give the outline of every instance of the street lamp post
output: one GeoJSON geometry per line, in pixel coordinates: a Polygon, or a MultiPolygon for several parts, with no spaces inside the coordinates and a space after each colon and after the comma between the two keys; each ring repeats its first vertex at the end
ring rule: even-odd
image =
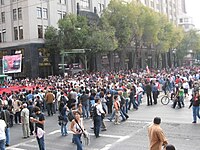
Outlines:
{"type": "Polygon", "coordinates": [[[176,65],[176,49],[173,49],[172,54],[173,52],[174,62],[173,64],[175,65],[173,65],[175,69],[176,65]]]}

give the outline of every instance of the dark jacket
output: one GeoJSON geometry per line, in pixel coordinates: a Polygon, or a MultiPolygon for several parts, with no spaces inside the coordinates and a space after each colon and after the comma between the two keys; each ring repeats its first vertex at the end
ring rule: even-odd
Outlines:
{"type": "Polygon", "coordinates": [[[197,99],[193,96],[191,100],[190,99],[190,104],[189,108],[192,106],[199,106],[200,104],[200,96],[198,96],[197,100],[194,99],[197,99]]]}
{"type": "Polygon", "coordinates": [[[1,119],[4,120],[8,128],[10,127],[11,123],[10,116],[10,112],[7,110],[2,110],[1,113],[1,119]]]}

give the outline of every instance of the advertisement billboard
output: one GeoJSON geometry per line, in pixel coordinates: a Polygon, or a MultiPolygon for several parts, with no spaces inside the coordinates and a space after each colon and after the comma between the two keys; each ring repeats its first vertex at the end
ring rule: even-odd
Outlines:
{"type": "Polygon", "coordinates": [[[3,66],[3,72],[4,74],[13,73],[17,73],[21,72],[22,55],[23,54],[18,54],[20,55],[13,55],[7,56],[3,56],[2,62],[3,66]]]}

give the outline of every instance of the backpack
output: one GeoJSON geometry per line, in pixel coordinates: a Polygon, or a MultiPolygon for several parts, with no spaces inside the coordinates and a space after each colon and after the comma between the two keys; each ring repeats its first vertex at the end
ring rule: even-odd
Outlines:
{"type": "Polygon", "coordinates": [[[73,113],[72,110],[70,110],[67,116],[69,121],[71,122],[74,118],[75,118],[73,113]]]}
{"type": "Polygon", "coordinates": [[[90,113],[91,117],[93,117],[93,118],[98,116],[97,111],[97,110],[96,106],[92,106],[91,108],[91,112],[90,113]]]}
{"type": "Polygon", "coordinates": [[[63,102],[65,105],[67,102],[67,100],[63,94],[60,99],[60,102],[63,102]]]}

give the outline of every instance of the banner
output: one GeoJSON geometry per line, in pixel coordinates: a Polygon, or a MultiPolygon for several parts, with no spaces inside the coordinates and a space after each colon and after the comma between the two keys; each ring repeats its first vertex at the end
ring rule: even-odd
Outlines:
{"type": "Polygon", "coordinates": [[[16,73],[21,72],[21,66],[22,58],[22,54],[18,54],[20,55],[13,55],[7,56],[3,56],[2,62],[3,66],[3,73],[5,74],[12,73],[16,73]]]}

